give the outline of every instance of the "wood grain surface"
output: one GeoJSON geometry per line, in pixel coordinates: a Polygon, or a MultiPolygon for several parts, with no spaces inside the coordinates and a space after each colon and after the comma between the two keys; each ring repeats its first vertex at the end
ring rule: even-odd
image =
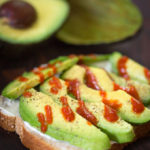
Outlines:
{"type": "MultiPolygon", "coordinates": [[[[3,42],[0,42],[0,92],[4,86],[13,79],[19,75],[26,70],[30,70],[34,67],[46,62],[51,59],[61,55],[65,55],[74,53],[76,54],[103,53],[103,54],[108,53],[115,51],[119,51],[126,55],[127,55],[142,64],[149,68],[150,68],[150,0],[132,0],[137,4],[141,11],[144,19],[142,27],[136,35],[118,43],[115,43],[108,45],[82,46],[74,46],[63,43],[54,38],[54,37],[45,41],[40,44],[34,45],[29,46],[9,45],[3,42]]],[[[11,133],[7,132],[0,128],[0,150],[27,150],[21,143],[18,137],[15,133],[11,133]]],[[[126,150],[150,150],[150,137],[146,137],[131,144],[124,149],[126,150]]]]}

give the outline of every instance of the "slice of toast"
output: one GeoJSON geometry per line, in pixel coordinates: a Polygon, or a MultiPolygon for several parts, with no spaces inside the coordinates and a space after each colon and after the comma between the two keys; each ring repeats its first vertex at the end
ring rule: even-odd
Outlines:
{"type": "MultiPolygon", "coordinates": [[[[25,122],[20,118],[19,113],[18,102],[16,101],[11,101],[1,96],[0,97],[0,127],[1,127],[6,130],[11,132],[15,132],[18,134],[23,145],[31,150],[75,150],[81,150],[81,149],[69,144],[69,143],[62,141],[57,140],[49,136],[42,133],[31,126],[26,122],[25,122]]],[[[135,135],[135,140],[136,140],[146,135],[150,130],[150,123],[146,123],[146,124],[134,126],[135,135]]],[[[118,144],[118,143],[112,141],[111,144],[111,149],[109,150],[122,150],[125,146],[129,144],[129,143],[122,144],[118,144]]]]}

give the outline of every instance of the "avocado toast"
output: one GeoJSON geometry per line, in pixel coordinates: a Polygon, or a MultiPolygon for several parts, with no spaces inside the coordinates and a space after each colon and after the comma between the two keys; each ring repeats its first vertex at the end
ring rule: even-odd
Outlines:
{"type": "MultiPolygon", "coordinates": [[[[128,143],[133,141],[149,132],[150,128],[149,122],[150,118],[150,111],[147,106],[150,104],[149,85],[149,79],[147,74],[141,73],[142,77],[133,75],[132,69],[128,69],[126,65],[129,59],[122,61],[125,56],[119,54],[120,58],[118,60],[118,53],[114,53],[109,55],[97,55],[79,56],[73,55],[60,57],[49,62],[49,63],[33,69],[32,71],[24,73],[24,74],[17,78],[4,88],[0,101],[0,126],[9,131],[16,131],[19,135],[23,144],[31,150],[52,149],[79,149],[100,150],[115,149],[120,150],[128,143]],[[146,82],[143,81],[144,77],[146,82]],[[129,76],[127,80],[126,76],[129,76]]],[[[132,66],[137,66],[133,69],[141,70],[149,72],[150,71],[132,60],[132,66]]]]}

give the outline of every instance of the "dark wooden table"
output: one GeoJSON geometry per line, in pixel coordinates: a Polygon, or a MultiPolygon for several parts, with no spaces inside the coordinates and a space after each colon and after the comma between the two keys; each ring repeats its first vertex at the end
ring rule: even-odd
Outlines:
{"type": "MultiPolygon", "coordinates": [[[[45,63],[52,58],[54,58],[60,55],[65,55],[73,53],[78,54],[83,53],[81,54],[94,53],[109,53],[113,51],[119,51],[127,55],[136,60],[145,66],[150,68],[150,0],[133,0],[138,5],[142,12],[144,20],[143,26],[137,34],[133,37],[127,39],[127,40],[116,43],[109,45],[84,46],[74,46],[65,44],[61,42],[54,38],[54,37],[40,44],[28,47],[23,48],[25,52],[24,52],[17,57],[15,53],[14,55],[13,49],[18,49],[18,47],[13,47],[4,43],[0,43],[0,90],[11,80],[19,75],[26,70],[32,69],[32,67],[40,65],[41,63],[45,63]]],[[[11,133],[7,132],[0,128],[0,150],[26,150],[15,133],[11,133]]],[[[124,149],[126,150],[150,150],[150,137],[146,137],[136,142],[131,144],[124,149]]]]}

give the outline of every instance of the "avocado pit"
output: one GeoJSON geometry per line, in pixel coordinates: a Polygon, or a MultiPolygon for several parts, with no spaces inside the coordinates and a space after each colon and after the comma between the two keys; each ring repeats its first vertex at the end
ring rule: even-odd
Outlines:
{"type": "Polygon", "coordinates": [[[26,2],[21,0],[10,0],[12,1],[8,1],[0,6],[0,19],[2,19],[3,20],[5,24],[7,24],[13,28],[17,28],[21,29],[30,27],[35,21],[37,19],[37,15],[36,11],[33,7],[33,6],[26,2]]]}

